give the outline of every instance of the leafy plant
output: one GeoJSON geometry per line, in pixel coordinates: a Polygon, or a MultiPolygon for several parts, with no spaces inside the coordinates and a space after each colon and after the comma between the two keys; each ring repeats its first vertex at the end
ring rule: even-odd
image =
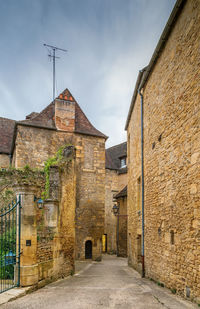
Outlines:
{"type": "Polygon", "coordinates": [[[49,197],[50,181],[49,177],[50,175],[50,167],[53,166],[60,165],[62,163],[63,159],[63,152],[66,147],[70,146],[72,145],[63,145],[65,146],[61,146],[56,153],[55,156],[48,158],[45,163],[44,169],[46,181],[45,184],[45,190],[46,191],[42,192],[42,199],[47,199],[49,197]]]}
{"type": "Polygon", "coordinates": [[[172,290],[171,288],[171,292],[174,294],[176,294],[177,291],[174,287],[172,290]]]}

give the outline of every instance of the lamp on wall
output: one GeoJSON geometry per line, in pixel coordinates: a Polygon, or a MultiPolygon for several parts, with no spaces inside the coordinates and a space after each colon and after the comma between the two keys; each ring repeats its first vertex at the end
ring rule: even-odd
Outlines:
{"type": "Polygon", "coordinates": [[[44,201],[40,198],[38,198],[35,196],[34,195],[34,200],[37,204],[38,208],[41,209],[43,208],[44,201]]]}
{"type": "Polygon", "coordinates": [[[116,215],[119,213],[119,208],[117,204],[114,204],[112,209],[115,216],[116,215]]]}

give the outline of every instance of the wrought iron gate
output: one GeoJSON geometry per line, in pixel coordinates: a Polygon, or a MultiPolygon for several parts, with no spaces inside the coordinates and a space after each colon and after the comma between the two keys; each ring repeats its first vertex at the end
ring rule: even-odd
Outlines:
{"type": "Polygon", "coordinates": [[[20,285],[20,242],[21,220],[21,197],[19,196],[18,198],[6,207],[0,208],[0,293],[12,288],[20,285]]]}

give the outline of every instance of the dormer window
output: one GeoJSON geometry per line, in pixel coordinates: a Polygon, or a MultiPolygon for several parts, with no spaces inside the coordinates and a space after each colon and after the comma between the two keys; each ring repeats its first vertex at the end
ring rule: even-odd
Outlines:
{"type": "Polygon", "coordinates": [[[120,168],[125,168],[126,166],[126,157],[122,157],[121,159],[120,157],[120,168]]]}

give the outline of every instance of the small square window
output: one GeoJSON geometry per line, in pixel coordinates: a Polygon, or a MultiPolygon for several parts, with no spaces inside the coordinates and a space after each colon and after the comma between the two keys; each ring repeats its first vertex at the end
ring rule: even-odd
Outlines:
{"type": "Polygon", "coordinates": [[[122,157],[121,159],[120,157],[120,168],[122,168],[126,167],[126,157],[122,157]]]}
{"type": "Polygon", "coordinates": [[[170,242],[173,246],[175,242],[174,239],[174,232],[172,229],[170,232],[170,242]]]}

